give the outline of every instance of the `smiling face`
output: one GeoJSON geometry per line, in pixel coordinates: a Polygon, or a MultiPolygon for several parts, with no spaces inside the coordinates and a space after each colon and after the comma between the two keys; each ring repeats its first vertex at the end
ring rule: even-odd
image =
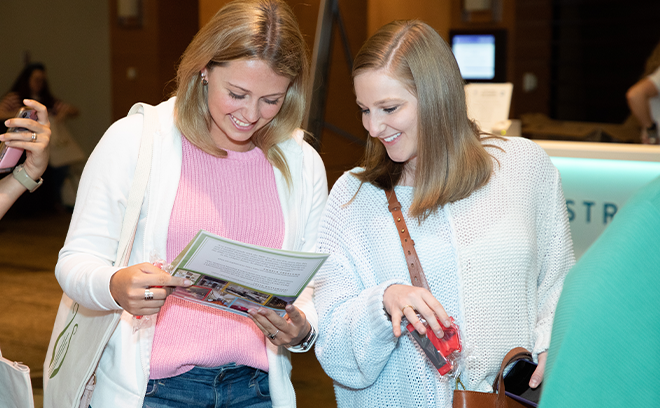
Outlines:
{"type": "Polygon", "coordinates": [[[371,137],[377,138],[385,147],[390,158],[396,162],[406,163],[407,173],[414,169],[417,156],[418,136],[417,98],[399,81],[391,77],[386,70],[368,70],[361,73],[354,78],[354,83],[357,103],[362,111],[362,119],[363,125],[371,137]]]}
{"type": "Polygon", "coordinates": [[[251,139],[255,132],[262,128],[272,120],[280,110],[290,82],[289,78],[276,74],[263,60],[232,60],[223,66],[215,66],[209,69],[205,68],[201,71],[208,80],[208,106],[212,120],[210,132],[212,139],[218,148],[236,151],[250,151],[254,146],[251,139]]]}

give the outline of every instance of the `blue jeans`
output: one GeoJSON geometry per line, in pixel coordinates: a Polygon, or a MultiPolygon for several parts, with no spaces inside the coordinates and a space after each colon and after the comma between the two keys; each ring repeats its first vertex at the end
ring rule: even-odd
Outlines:
{"type": "Polygon", "coordinates": [[[213,368],[195,367],[190,371],[174,377],[155,380],[149,380],[145,397],[143,408],[232,408],[236,407],[267,408],[272,407],[268,383],[268,374],[260,370],[250,367],[231,363],[222,366],[213,368]]]}

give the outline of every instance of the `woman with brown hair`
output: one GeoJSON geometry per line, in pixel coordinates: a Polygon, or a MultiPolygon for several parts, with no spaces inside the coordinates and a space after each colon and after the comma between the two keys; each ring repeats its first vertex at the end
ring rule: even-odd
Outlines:
{"type": "Polygon", "coordinates": [[[56,268],[56,276],[68,296],[91,310],[123,310],[122,318],[102,356],[96,374],[96,385],[90,405],[95,408],[106,407],[295,407],[295,396],[290,379],[289,351],[308,351],[315,337],[316,315],[311,302],[311,288],[307,289],[294,305],[288,305],[286,319],[265,308],[249,309],[250,318],[168,296],[174,286],[190,286],[191,281],[169,275],[149,262],[151,252],[172,261],[201,228],[240,242],[298,251],[312,251],[320,216],[328,194],[324,166],[318,154],[304,140],[301,125],[307,92],[308,61],[304,41],[291,10],[282,0],[247,0],[228,3],[202,28],[185,51],[178,70],[176,97],[157,105],[159,131],[155,132],[150,177],[128,267],[113,267],[127,198],[135,170],[144,120],[142,115],[130,115],[110,127],[89,159],[82,178],[70,229],[56,268]],[[143,323],[136,331],[133,316],[157,314],[156,324],[143,323]]]}
{"type": "Polygon", "coordinates": [[[541,381],[554,310],[564,277],[574,260],[565,204],[559,174],[541,148],[523,138],[499,138],[482,133],[467,115],[463,82],[450,48],[430,26],[418,21],[396,21],[383,27],[367,41],[356,57],[353,74],[357,104],[361,108],[363,125],[370,135],[362,167],[345,174],[334,184],[319,230],[318,251],[332,254],[316,277],[315,298],[320,330],[315,352],[326,372],[333,378],[339,407],[451,407],[453,382],[441,376],[409,336],[402,336],[402,318],[406,318],[422,335],[431,330],[441,337],[451,315],[462,329],[464,347],[461,380],[469,390],[488,391],[505,353],[518,345],[532,350],[540,364],[530,384],[535,388],[541,381]],[[397,227],[388,207],[388,194],[393,188],[430,288],[412,286],[397,227]],[[421,322],[420,316],[428,322],[428,328],[421,322]]]}

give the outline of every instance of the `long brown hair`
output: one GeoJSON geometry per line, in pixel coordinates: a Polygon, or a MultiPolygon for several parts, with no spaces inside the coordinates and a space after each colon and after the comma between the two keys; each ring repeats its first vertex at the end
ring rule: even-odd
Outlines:
{"type": "Polygon", "coordinates": [[[645,62],[645,66],[642,78],[645,78],[653,73],[660,65],[660,41],[655,47],[650,55],[645,62]]]}
{"type": "Polygon", "coordinates": [[[198,32],[184,53],[178,68],[175,110],[175,123],[184,136],[193,144],[205,152],[220,157],[226,157],[227,152],[216,147],[210,136],[211,118],[207,102],[207,91],[199,74],[204,67],[224,66],[231,61],[243,59],[258,59],[266,62],[274,72],[291,80],[280,111],[271,121],[252,136],[252,142],[264,152],[270,163],[281,171],[289,183],[290,175],[287,164],[277,144],[289,138],[300,125],[304,115],[308,90],[309,63],[306,45],[294,15],[289,6],[283,0],[241,0],[228,3],[198,32]]]}
{"type": "MultiPolygon", "coordinates": [[[[452,52],[445,42],[435,30],[420,20],[393,21],[379,29],[363,46],[356,57],[353,70],[353,78],[366,71],[385,70],[394,78],[398,80],[417,98],[418,144],[414,183],[414,196],[409,214],[421,221],[445,204],[467,197],[489,181],[492,170],[492,159],[481,144],[480,132],[476,124],[468,118],[464,89],[464,83],[452,52]]],[[[398,163],[391,160],[381,142],[369,136],[362,166],[365,170],[354,175],[363,182],[368,182],[386,190],[397,185],[404,173],[405,163],[398,163]]]]}

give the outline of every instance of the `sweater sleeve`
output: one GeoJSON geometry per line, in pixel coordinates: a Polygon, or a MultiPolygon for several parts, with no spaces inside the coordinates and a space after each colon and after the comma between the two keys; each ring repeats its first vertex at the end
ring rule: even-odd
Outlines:
{"type": "Polygon", "coordinates": [[[311,179],[312,195],[311,205],[304,228],[304,238],[303,251],[313,251],[316,246],[319,225],[328,197],[328,189],[327,178],[325,168],[322,160],[318,153],[309,144],[305,143],[303,147],[306,162],[304,171],[307,172],[311,179]]]}
{"type": "Polygon", "coordinates": [[[399,340],[393,335],[391,322],[383,307],[383,294],[387,287],[394,284],[404,284],[404,281],[392,280],[373,285],[364,282],[363,277],[373,276],[372,271],[367,270],[368,266],[355,257],[354,251],[348,250],[355,244],[354,240],[359,238],[360,234],[349,229],[358,223],[350,223],[349,218],[354,206],[346,205],[350,198],[346,180],[351,175],[344,175],[335,185],[330,195],[327,207],[320,226],[317,250],[332,254],[317,275],[314,299],[319,315],[319,335],[316,346],[316,355],[327,374],[337,382],[346,387],[358,389],[367,387],[374,383],[387,363],[399,340]]]}
{"type": "Polygon", "coordinates": [[[74,212],[64,245],[60,252],[55,271],[58,281],[65,293],[75,301],[92,310],[120,310],[121,308],[114,300],[110,292],[110,279],[119,268],[114,265],[124,214],[137,160],[142,124],[142,115],[132,115],[117,122],[110,127],[97,146],[87,162],[79,185],[74,212]]]}
{"type": "Polygon", "coordinates": [[[647,77],[655,86],[657,90],[658,89],[660,92],[660,67],[658,67],[652,74],[647,77]]]}
{"type": "Polygon", "coordinates": [[[539,203],[540,212],[538,218],[540,224],[539,233],[539,266],[537,308],[537,321],[534,333],[535,341],[533,351],[534,356],[546,351],[549,347],[553,321],[556,307],[563,285],[564,278],[575,262],[565,200],[562,190],[560,175],[558,171],[551,163],[549,157],[544,154],[543,160],[550,169],[547,173],[550,178],[549,182],[545,183],[547,192],[540,197],[548,197],[548,201],[539,203]]]}
{"type": "MultiPolygon", "coordinates": [[[[324,165],[320,156],[310,145],[303,143],[303,149],[305,156],[305,171],[311,180],[312,195],[311,206],[307,215],[307,220],[304,226],[304,242],[302,248],[303,251],[314,251],[318,235],[318,229],[322,214],[325,207],[328,196],[327,178],[324,165]]],[[[312,280],[295,302],[295,306],[301,309],[312,326],[318,330],[318,317],[312,299],[314,288],[314,280],[312,280]]]]}

